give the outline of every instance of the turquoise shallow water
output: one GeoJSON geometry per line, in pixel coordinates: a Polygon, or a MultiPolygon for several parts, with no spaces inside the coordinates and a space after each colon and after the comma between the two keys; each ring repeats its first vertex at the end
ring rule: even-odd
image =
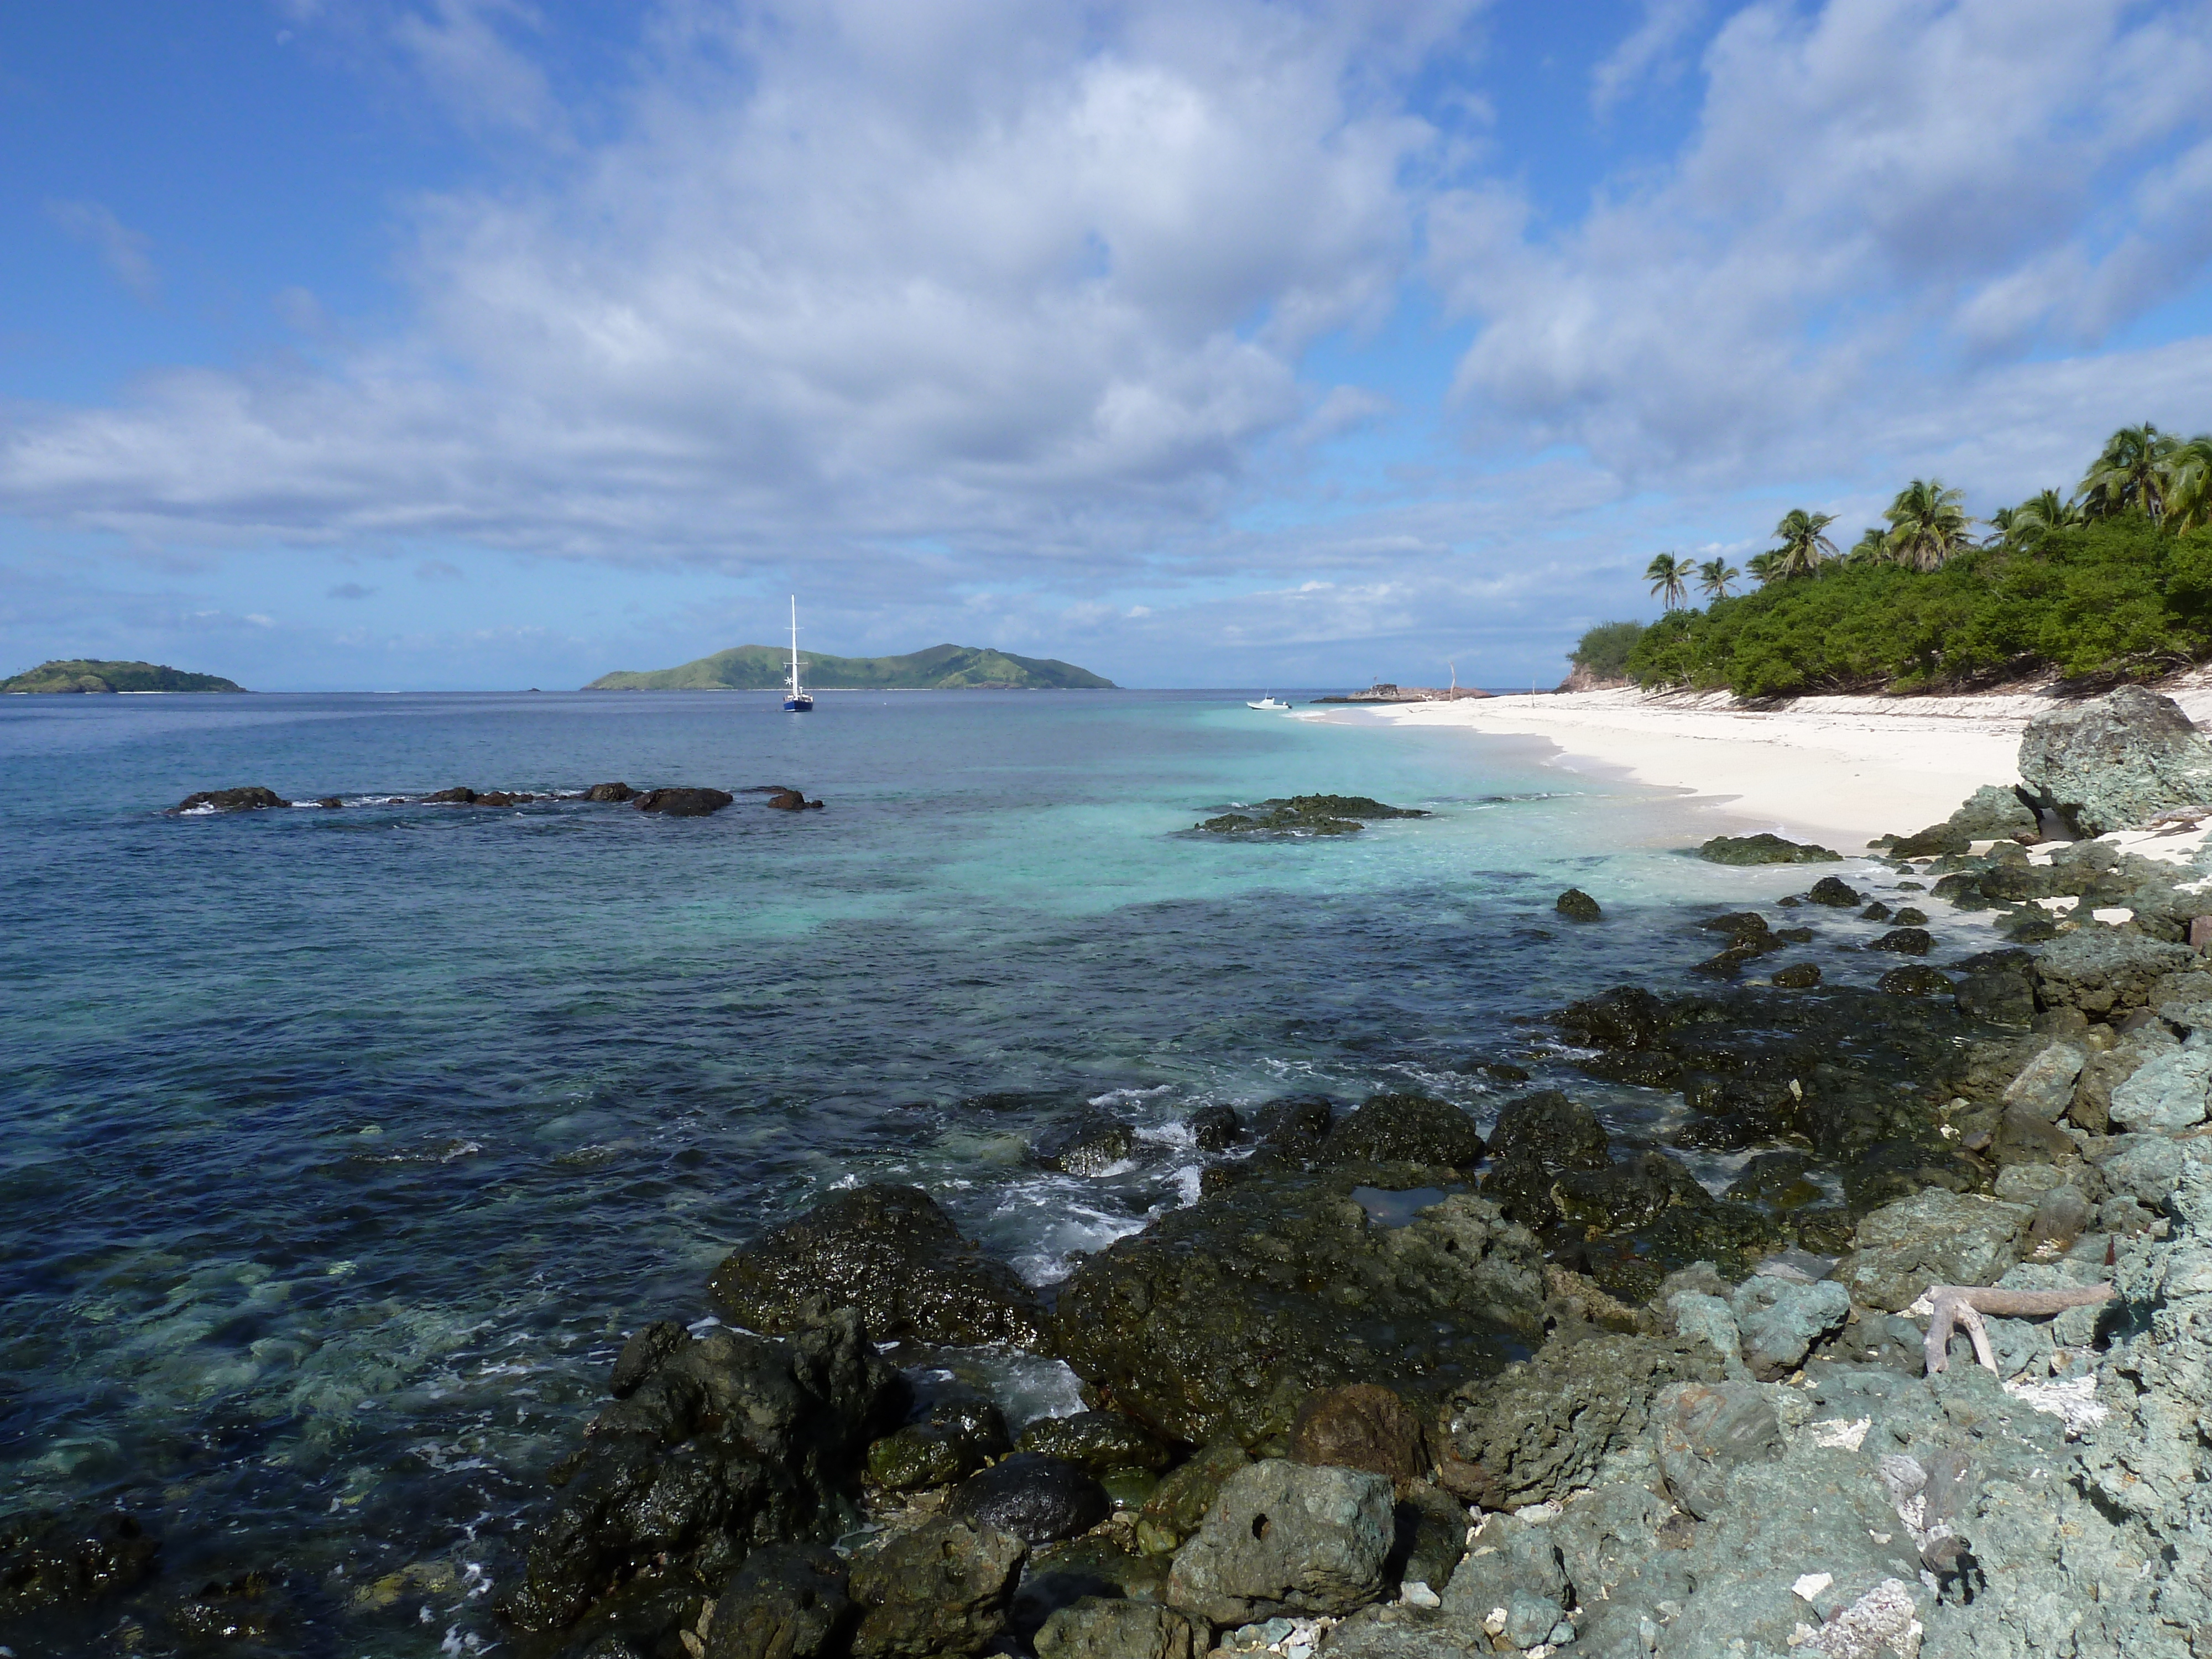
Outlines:
{"type": "MultiPolygon", "coordinates": [[[[1310,1090],[1431,1089],[1486,1118],[1503,1097],[1480,1062],[1547,1063],[1536,1013],[1607,982],[1672,976],[1712,947],[1683,926],[1683,903],[1738,904],[1803,885],[1793,872],[1720,870],[1680,857],[1693,821],[1674,802],[1544,765],[1541,744],[1258,714],[1220,694],[829,694],[803,719],[750,695],[0,699],[0,830],[8,876],[0,1194],[0,1504],[119,1504],[148,1519],[175,1583],[267,1565],[284,1575],[301,1653],[423,1655],[488,1646],[514,1517],[592,1406],[620,1334],[649,1317],[702,1316],[704,1276],[724,1251],[839,1182],[892,1175],[928,1184],[962,1223],[1040,1283],[1194,1189],[1194,1160],[1175,1126],[1195,1106],[1310,1090]],[[568,802],[497,811],[384,805],[185,818],[161,811],[193,789],[258,782],[295,799],[472,787],[566,791],[611,778],[733,787],[787,781],[829,801],[823,813],[776,814],[750,797],[703,821],[568,802]],[[1435,813],[1339,840],[1237,845],[1188,831],[1225,804],[1314,790],[1365,793],[1435,813]],[[1147,1155],[1103,1180],[1045,1175],[1024,1159],[1031,1136],[1091,1101],[1141,1126],[1147,1155]],[[1550,902],[1571,881],[1606,899],[1603,927],[1561,925],[1550,902]],[[411,1563],[406,1593],[387,1607],[362,1588],[411,1563]]],[[[1038,1365],[999,1369],[1018,1408],[1064,1399],[1066,1378],[1038,1365]]],[[[1666,1107],[1616,1090],[1607,1109],[1632,1123],[1666,1107]]]]}

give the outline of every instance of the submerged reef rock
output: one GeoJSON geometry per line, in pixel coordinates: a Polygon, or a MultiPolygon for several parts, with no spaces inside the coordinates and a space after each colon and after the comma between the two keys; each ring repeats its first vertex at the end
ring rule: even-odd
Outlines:
{"type": "Polygon", "coordinates": [[[2096,836],[2115,830],[2138,827],[2162,810],[2212,802],[2212,747],[2173,700],[2131,684],[2083,702],[2057,708],[2031,720],[2022,734],[2019,757],[2020,773],[2043,807],[2054,811],[2082,835],[2096,836]]]}
{"type": "Polygon", "coordinates": [[[147,1576],[160,1547],[132,1516],[112,1511],[88,1518],[67,1516],[50,1510],[30,1510],[0,1516],[0,1620],[12,1620],[43,1608],[89,1602],[132,1587],[147,1576]]]}
{"type": "Polygon", "coordinates": [[[635,808],[644,812],[680,817],[707,816],[730,805],[735,798],[726,792],[713,788],[682,787],[651,789],[635,798],[635,808]]]}
{"type": "Polygon", "coordinates": [[[1556,912],[1569,920],[1582,922],[1594,922],[1602,920],[1602,910],[1597,901],[1589,894],[1577,888],[1570,888],[1560,894],[1554,903],[1556,912]]]}
{"type": "Polygon", "coordinates": [[[1227,813],[1203,821],[1194,827],[1200,830],[1216,834],[1292,836],[1338,835],[1358,832],[1364,822],[1428,817],[1426,811],[1394,807],[1366,797],[1324,794],[1271,799],[1246,811],[1227,813]]]}
{"type": "Polygon", "coordinates": [[[1048,1321],[1036,1297],[1006,1264],[981,1253],[921,1188],[874,1182],[838,1194],[725,1259],[710,1280],[709,1291],[726,1317],[748,1329],[776,1333],[797,1328],[825,1289],[854,1302],[878,1337],[963,1345],[1001,1342],[1042,1351],[1048,1321]]]}
{"type": "Polygon", "coordinates": [[[1478,1163],[1485,1154],[1485,1142],[1472,1120],[1458,1108],[1434,1097],[1409,1093],[1373,1095],[1352,1114],[1333,1123],[1322,1145],[1321,1154],[1327,1163],[1420,1164],[1455,1170],[1478,1163]]]}
{"type": "Polygon", "coordinates": [[[1698,848],[1698,855],[1711,862],[1740,866],[1840,861],[1841,854],[1817,845],[1792,842],[1771,833],[1763,832],[1747,837],[1715,836],[1698,848]]]}
{"type": "Polygon", "coordinates": [[[896,1416],[906,1395],[903,1378],[878,1356],[857,1312],[816,1304],[811,1322],[788,1342],[722,1329],[676,1347],[623,1400],[610,1405],[587,1427],[586,1445],[555,1470],[559,1494],[531,1538],[523,1581],[501,1609],[514,1626],[543,1633],[568,1628],[605,1598],[628,1591],[647,1595],[668,1584],[714,1594],[753,1547],[807,1538],[824,1542],[839,1525],[840,1507],[856,1489],[864,1449],[896,1416]]]}
{"type": "Polygon", "coordinates": [[[180,813],[228,812],[289,807],[290,801],[263,786],[246,786],[212,791],[198,792],[185,798],[173,811],[180,813]]]}
{"type": "Polygon", "coordinates": [[[1415,1397],[1436,1397],[1465,1378],[1499,1368],[1519,1342],[1540,1332],[1543,1280],[1535,1241],[1490,1203],[1468,1194],[1443,1196],[1396,1228],[1375,1224],[1354,1194],[1355,1174],[1261,1171],[1081,1261],[1060,1294],[1057,1323],[1063,1356],[1100,1399],[1167,1437],[1195,1443],[1222,1437],[1275,1454],[1285,1450],[1297,1407],[1315,1390],[1354,1382],[1377,1382],[1415,1397]]]}

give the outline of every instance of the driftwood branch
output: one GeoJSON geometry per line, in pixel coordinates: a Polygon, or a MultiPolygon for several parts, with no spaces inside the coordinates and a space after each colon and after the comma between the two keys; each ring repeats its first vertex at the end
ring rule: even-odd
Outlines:
{"type": "Polygon", "coordinates": [[[2112,1297],[2114,1285],[2109,1281],[2094,1286],[2048,1290],[2014,1290],[1974,1286],[1932,1286],[1927,1294],[1931,1310],[1924,1348],[1927,1373],[1932,1375],[1948,1370],[1949,1344],[1955,1327],[1964,1327],[1971,1338],[1978,1361],[1994,1374],[1997,1370],[1982,1315],[2006,1317],[2038,1317],[2053,1315],[2073,1307],[2100,1304],[2112,1297]]]}

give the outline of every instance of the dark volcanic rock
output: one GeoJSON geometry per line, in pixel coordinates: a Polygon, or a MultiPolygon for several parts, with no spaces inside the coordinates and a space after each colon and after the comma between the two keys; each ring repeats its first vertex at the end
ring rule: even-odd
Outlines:
{"type": "Polygon", "coordinates": [[[589,787],[584,793],[583,798],[588,801],[622,803],[632,799],[635,793],[626,782],[614,781],[599,783],[589,787]]]}
{"type": "Polygon", "coordinates": [[[1856,906],[1863,902],[1863,895],[1850,887],[1839,878],[1827,875],[1814,883],[1807,896],[1814,902],[1834,908],[1849,908],[1856,906]]]}
{"type": "Polygon", "coordinates": [[[1593,922],[1602,919],[1602,911],[1598,902],[1589,895],[1577,888],[1570,888],[1559,896],[1554,907],[1558,913],[1573,921],[1593,922]]]}
{"type": "Polygon", "coordinates": [[[45,1510],[0,1516],[0,1621],[10,1620],[44,1608],[90,1601],[135,1585],[149,1573],[160,1545],[129,1515],[112,1512],[78,1520],[45,1510]]]}
{"type": "Polygon", "coordinates": [[[1198,823],[1196,830],[1217,834],[1297,836],[1349,834],[1358,832],[1366,821],[1427,817],[1426,811],[1392,807],[1370,798],[1323,794],[1272,799],[1247,811],[1226,813],[1198,823]]]}
{"type": "Polygon", "coordinates": [[[1027,1552],[1020,1538],[941,1517],[891,1539],[878,1550],[854,1559],[849,1579],[850,1592],[864,1610],[851,1647],[857,1659],[933,1659],[933,1656],[976,1654],[991,1646],[1006,1626],[1007,1604],[1027,1552]]]}
{"type": "Polygon", "coordinates": [[[458,787],[423,795],[421,799],[422,804],[452,804],[471,805],[477,799],[477,792],[465,787],[458,787]]]}
{"type": "Polygon", "coordinates": [[[671,787],[649,790],[635,798],[635,805],[638,811],[670,816],[708,816],[732,804],[733,796],[722,790],[702,787],[671,787]]]}
{"type": "Polygon", "coordinates": [[[609,1392],[617,1399],[627,1399],[666,1359],[692,1340],[684,1326],[668,1321],[653,1322],[629,1338],[619,1353],[610,1382],[609,1392]]]}
{"type": "Polygon", "coordinates": [[[823,808],[823,803],[818,799],[808,800],[799,790],[782,789],[770,794],[763,804],[772,809],[791,811],[823,808]]]}
{"type": "Polygon", "coordinates": [[[1675,1027],[1674,1014],[1658,997],[1640,987],[1620,986],[1595,996],[1571,1004],[1553,1018],[1568,1041],[1608,1049],[1641,1049],[1659,1047],[1675,1027]]]}
{"type": "Polygon", "coordinates": [[[1325,1096],[1304,1095],[1282,1097],[1261,1106],[1255,1115],[1261,1156],[1270,1160],[1306,1165],[1319,1158],[1333,1118],[1335,1103],[1325,1096]]]}
{"type": "Polygon", "coordinates": [[[1495,1368],[1521,1336],[1541,1328],[1542,1276],[1534,1240],[1482,1200],[1462,1194],[1419,1211],[1404,1227],[1377,1226],[1350,1194],[1356,1176],[1259,1170],[1212,1199],[1164,1216],[1149,1228],[1081,1261],[1060,1295],[1057,1323],[1064,1357],[1107,1403],[1170,1438],[1199,1443],[1218,1435],[1273,1449],[1285,1446],[1296,1409],[1314,1390],[1355,1381],[1376,1382],[1431,1397],[1464,1378],[1495,1368]]]}
{"type": "Polygon", "coordinates": [[[1492,1166],[1484,1177],[1483,1193],[1510,1218],[1531,1229],[1542,1229],[1558,1219],[1559,1209],[1552,1190],[1564,1172],[1605,1169],[1610,1163],[1607,1137],[1588,1107],[1554,1090],[1520,1097],[1502,1109],[1492,1139],[1492,1166]]]}
{"type": "Polygon", "coordinates": [[[1103,1115],[1090,1115],[1042,1135],[1033,1148],[1033,1156],[1045,1167],[1082,1176],[1098,1176],[1133,1158],[1139,1146],[1133,1126],[1103,1115]]]}
{"type": "Polygon", "coordinates": [[[1906,995],[1953,995],[1955,988],[1950,978],[1938,969],[1923,964],[1912,964],[1888,970],[1877,981],[1877,988],[1885,993],[1906,995]]]}
{"type": "Polygon", "coordinates": [[[1012,1450],[1005,1419],[996,1404],[975,1390],[957,1385],[937,1391],[925,1401],[918,1418],[871,1445],[866,1460],[870,1483],[893,1492],[910,1492],[953,1485],[1012,1450]]]}
{"type": "Polygon", "coordinates": [[[266,787],[254,786],[194,793],[184,799],[173,811],[180,812],[200,812],[211,810],[219,812],[289,807],[290,802],[266,787]]]}
{"type": "Polygon", "coordinates": [[[1840,854],[1814,845],[1795,843],[1764,831],[1747,837],[1716,836],[1698,848],[1698,855],[1712,862],[1740,866],[1840,861],[1840,854]]]}
{"type": "Polygon", "coordinates": [[[1112,1513],[1112,1502],[1096,1479],[1073,1463],[1035,1452],[1020,1452],[969,1478],[952,1495],[945,1510],[950,1518],[1013,1535],[1031,1545],[1067,1539],[1089,1530],[1112,1513]]]}
{"type": "Polygon", "coordinates": [[[2022,735],[2020,753],[2021,775],[2044,807],[2056,811],[2081,833],[2092,836],[2141,824],[2168,807],[2212,802],[2212,744],[2208,744],[2175,701],[2131,684],[2085,702],[2057,708],[2031,720],[2022,735]]]}
{"type": "Polygon", "coordinates": [[[1190,1115],[1185,1122],[1198,1151],[1212,1152],[1223,1151],[1235,1143],[1242,1129],[1241,1121],[1237,1112],[1226,1104],[1202,1108],[1190,1115]]]}
{"type": "Polygon", "coordinates": [[[1771,982],[1779,988],[1793,989],[1812,988],[1820,985],[1822,979],[1822,969],[1817,963],[1798,962],[1775,970],[1770,976],[1771,982]]]}
{"type": "Polygon", "coordinates": [[[918,1188],[873,1183],[839,1194],[726,1259],[710,1281],[710,1291],[728,1318],[748,1329],[774,1332],[793,1328],[811,1299],[830,1286],[860,1306],[872,1332],[884,1340],[912,1339],[965,1346],[1000,1341],[1038,1350],[1044,1340],[1046,1317],[1035,1295],[1008,1267],[966,1242],[929,1195],[918,1188]]]}
{"type": "Polygon", "coordinates": [[[167,1620],[179,1632],[195,1641],[265,1642],[274,1635],[285,1608],[285,1600],[271,1576],[259,1570],[252,1570],[228,1578],[208,1581],[170,1607],[167,1620]]]}
{"type": "Polygon", "coordinates": [[[1087,1411],[1063,1418],[1043,1418],[1032,1422],[1023,1431],[1019,1443],[1021,1450],[1058,1459],[1100,1474],[1127,1469],[1160,1470],[1170,1462],[1169,1449],[1143,1425],[1118,1412],[1087,1411]]]}
{"type": "Polygon", "coordinates": [[[1331,1163],[1417,1163],[1457,1169],[1476,1163],[1485,1155],[1485,1142],[1474,1123],[1460,1109],[1434,1097],[1406,1093],[1376,1094],[1329,1129],[1322,1152],[1331,1163]]]}
{"type": "Polygon", "coordinates": [[[524,1631],[552,1632],[569,1626],[611,1590],[669,1584],[716,1590],[751,1548],[834,1531],[840,1504],[856,1486],[860,1453],[904,1398],[903,1379],[880,1358],[854,1310],[816,1309],[814,1322],[788,1342],[722,1329],[680,1348],[590,1425],[585,1447],[556,1470],[559,1495],[532,1534],[523,1582],[501,1611],[524,1631]]]}
{"type": "Polygon", "coordinates": [[[1914,955],[1925,955],[1932,946],[1933,939],[1925,929],[1917,927],[1904,927],[1893,929],[1868,944],[1866,949],[1914,955]]]}
{"type": "Polygon", "coordinates": [[[819,1659],[840,1650],[854,1611],[848,1591],[847,1564],[832,1551],[817,1545],[792,1545],[761,1550],[750,1558],[715,1604],[702,1659],[819,1659]]]}

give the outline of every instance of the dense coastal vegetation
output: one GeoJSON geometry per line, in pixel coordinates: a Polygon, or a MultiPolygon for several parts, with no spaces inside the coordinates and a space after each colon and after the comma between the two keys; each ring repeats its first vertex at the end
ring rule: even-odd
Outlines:
{"type": "MultiPolygon", "coordinates": [[[[1114,689],[1114,682],[1061,660],[1033,659],[988,648],[947,644],[906,655],[860,659],[800,652],[801,678],[811,689],[1114,689]]],[[[783,684],[789,672],[789,653],[784,647],[750,645],[732,648],[667,670],[641,672],[612,672],[592,682],[585,690],[770,690],[783,684]]]]}
{"type": "Polygon", "coordinates": [[[2116,432],[2070,496],[2051,489],[1993,514],[1980,534],[1956,491],[1933,479],[1912,480],[1886,510],[1887,526],[1870,528],[1844,553],[1827,533],[1832,517],[1796,508],[1777,525],[1777,545],[1746,562],[1756,588],[1734,597],[1726,589],[1740,574],[1719,559],[1696,565],[1669,552],[1652,560],[1645,574],[1667,611],[1650,627],[1613,622],[1590,629],[1571,653],[1580,683],[1628,680],[1647,688],[1724,689],[1749,698],[1826,691],[1916,690],[1984,685],[2047,672],[2083,681],[2146,678],[2212,657],[2212,434],[2182,441],[2148,424],[2116,432]],[[1703,610],[1684,605],[1692,581],[1710,598],[1703,610]]]}
{"type": "Polygon", "coordinates": [[[202,692],[240,693],[246,689],[222,677],[194,673],[141,661],[114,661],[94,659],[55,659],[0,682],[0,693],[79,693],[202,692]]]}

